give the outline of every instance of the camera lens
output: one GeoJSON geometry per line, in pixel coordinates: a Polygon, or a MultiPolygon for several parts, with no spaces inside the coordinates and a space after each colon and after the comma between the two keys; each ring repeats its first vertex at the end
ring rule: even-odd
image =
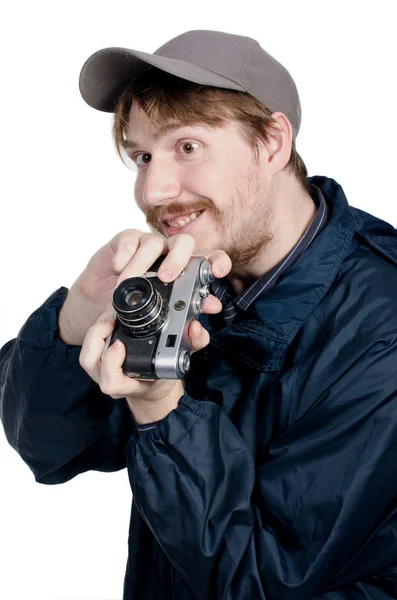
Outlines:
{"type": "Polygon", "coordinates": [[[142,291],[138,290],[134,290],[136,291],[129,292],[126,296],[125,298],[125,302],[130,306],[136,306],[139,302],[142,299],[143,295],[142,291]]]}
{"type": "Polygon", "coordinates": [[[167,320],[169,312],[167,303],[161,295],[153,286],[149,279],[141,277],[134,277],[125,280],[119,284],[113,293],[113,306],[117,314],[122,329],[132,337],[137,338],[152,336],[163,327],[167,320]]]}

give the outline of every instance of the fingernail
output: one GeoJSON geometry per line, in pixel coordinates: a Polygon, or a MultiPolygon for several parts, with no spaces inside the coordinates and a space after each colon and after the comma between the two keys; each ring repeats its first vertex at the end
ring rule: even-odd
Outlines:
{"type": "Polygon", "coordinates": [[[223,276],[225,272],[223,268],[217,265],[215,271],[215,276],[217,277],[221,277],[223,276]]]}
{"type": "Polygon", "coordinates": [[[159,274],[162,280],[171,281],[173,278],[173,274],[169,269],[159,270],[159,274]]]}

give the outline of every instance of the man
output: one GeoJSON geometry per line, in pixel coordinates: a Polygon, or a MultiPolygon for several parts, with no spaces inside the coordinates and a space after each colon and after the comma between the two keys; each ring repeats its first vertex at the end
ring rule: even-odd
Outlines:
{"type": "Polygon", "coordinates": [[[137,165],[135,197],[153,233],[125,230],[97,252],[70,290],[61,287],[29,318],[16,339],[6,343],[1,352],[2,419],[8,439],[43,484],[61,483],[87,470],[113,471],[127,466],[133,497],[124,598],[207,599],[325,600],[386,599],[397,598],[397,482],[395,477],[397,444],[397,233],[392,226],[348,205],[342,189],[332,178],[309,177],[294,145],[300,125],[300,105],[295,85],[287,70],[249,38],[208,31],[192,31],[170,41],[153,54],[113,48],[95,53],[83,67],[79,86],[86,101],[98,110],[115,111],[115,139],[119,152],[137,165]],[[183,385],[180,380],[135,381],[121,372],[126,348],[112,345],[101,360],[105,340],[115,323],[108,303],[116,283],[146,270],[163,253],[163,281],[175,280],[194,253],[209,257],[216,278],[199,323],[191,323],[192,365],[183,385]]]}

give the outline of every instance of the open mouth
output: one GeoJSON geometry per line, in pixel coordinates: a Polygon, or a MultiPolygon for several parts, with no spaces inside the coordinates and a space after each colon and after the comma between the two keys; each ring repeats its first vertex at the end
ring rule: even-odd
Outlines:
{"type": "Polygon", "coordinates": [[[180,219],[176,218],[175,220],[168,221],[164,223],[168,235],[173,235],[177,233],[184,232],[188,232],[195,227],[195,223],[201,219],[203,214],[206,210],[196,211],[198,212],[193,213],[188,217],[184,219],[180,219]]]}

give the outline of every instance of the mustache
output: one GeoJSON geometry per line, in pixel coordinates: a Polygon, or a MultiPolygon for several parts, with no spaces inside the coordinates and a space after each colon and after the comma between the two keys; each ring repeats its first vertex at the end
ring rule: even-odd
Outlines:
{"type": "Polygon", "coordinates": [[[152,208],[148,213],[146,217],[146,221],[148,225],[155,226],[162,222],[164,216],[170,213],[185,214],[190,214],[204,209],[214,212],[214,206],[210,199],[203,197],[199,197],[193,202],[187,203],[179,201],[171,202],[164,206],[157,206],[152,208]]]}

